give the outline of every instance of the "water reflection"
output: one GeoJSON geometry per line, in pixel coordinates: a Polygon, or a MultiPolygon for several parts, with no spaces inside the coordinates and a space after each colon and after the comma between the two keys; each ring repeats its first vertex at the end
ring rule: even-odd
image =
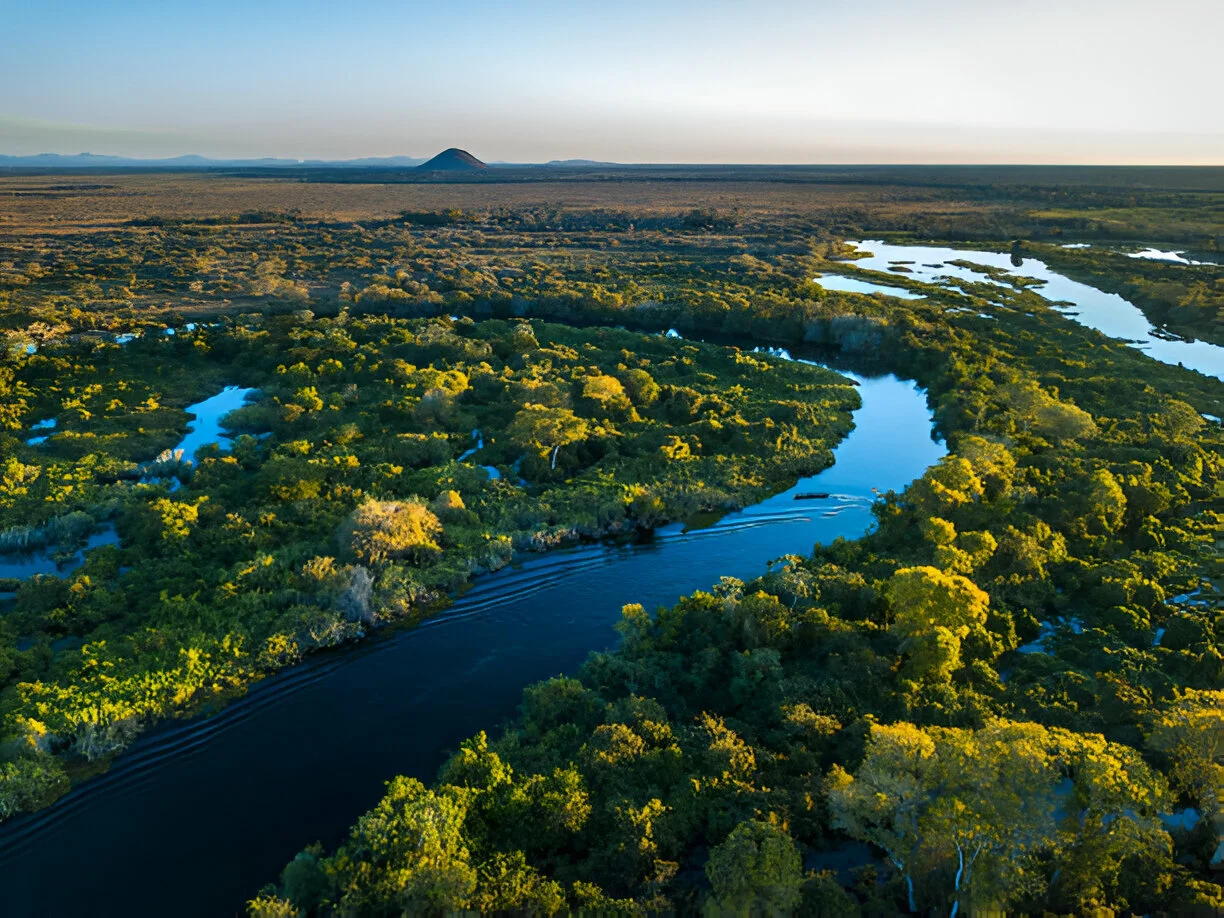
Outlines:
{"type": "Polygon", "coordinates": [[[923,394],[913,383],[888,376],[857,379],[864,406],[855,413],[855,430],[835,449],[836,465],[763,503],[693,531],[677,523],[636,544],[600,544],[553,552],[477,581],[446,613],[411,631],[382,635],[362,646],[318,657],[262,684],[212,718],[167,725],[140,738],[106,774],[76,789],[53,808],[0,826],[0,875],[9,914],[159,915],[172,900],[176,916],[231,914],[307,843],[336,844],[359,814],[377,801],[388,778],[399,773],[430,780],[448,749],[480,729],[490,730],[513,713],[525,684],[577,668],[590,651],[613,645],[622,603],[639,601],[650,608],[712,584],[723,574],[749,579],[764,572],[769,559],[809,552],[814,542],[861,535],[872,523],[871,507],[879,492],[902,488],[946,451],[932,436],[931,416],[923,394]],[[798,491],[828,493],[827,500],[795,501],[798,491]]]}
{"type": "Polygon", "coordinates": [[[914,293],[903,288],[880,284],[846,276],[836,275],[823,275],[814,279],[817,284],[823,288],[831,291],[860,293],[867,294],[878,293],[909,300],[923,298],[921,294],[914,293]]]}
{"type": "Polygon", "coordinates": [[[916,259],[911,271],[915,279],[930,283],[947,283],[951,279],[985,283],[999,283],[964,262],[996,268],[1042,281],[1042,285],[1032,289],[1054,304],[1071,303],[1075,310],[1062,313],[1074,321],[1131,344],[1155,359],[1173,365],[1182,365],[1206,375],[1224,379],[1224,347],[1197,340],[1184,340],[1163,332],[1157,333],[1139,309],[1119,295],[1107,293],[1056,273],[1038,259],[1022,257],[1020,266],[1013,265],[1011,253],[977,251],[935,246],[895,245],[876,240],[849,243],[869,256],[854,261],[857,267],[880,271],[887,271],[891,262],[901,257],[916,259]],[[940,263],[938,267],[929,267],[932,262],[940,263]]]}

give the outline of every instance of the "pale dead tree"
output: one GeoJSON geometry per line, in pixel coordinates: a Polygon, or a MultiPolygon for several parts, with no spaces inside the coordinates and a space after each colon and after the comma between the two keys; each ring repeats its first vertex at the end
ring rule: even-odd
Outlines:
{"type": "Polygon", "coordinates": [[[358,565],[353,569],[348,585],[338,598],[339,607],[346,620],[370,624],[375,620],[371,605],[373,582],[371,575],[366,567],[358,565]]]}

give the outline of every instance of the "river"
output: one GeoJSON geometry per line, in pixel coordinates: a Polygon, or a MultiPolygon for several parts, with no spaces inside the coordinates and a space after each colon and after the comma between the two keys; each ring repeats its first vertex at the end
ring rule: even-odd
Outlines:
{"type": "Polygon", "coordinates": [[[835,450],[836,465],[775,497],[699,530],[671,524],[635,545],[598,544],[549,553],[482,579],[444,613],[415,629],[386,632],[359,646],[322,655],[263,683],[213,716],[165,725],[142,736],[105,774],[78,787],[52,808],[0,826],[0,871],[6,916],[135,915],[215,916],[241,913],[244,903],[300,849],[316,840],[333,847],[361,813],[379,800],[386,780],[400,773],[430,780],[450,749],[480,729],[491,730],[514,714],[523,686],[558,673],[575,671],[591,651],[611,647],[622,603],[667,604],[728,574],[747,579],[765,572],[767,561],[789,553],[807,554],[816,542],[861,535],[870,525],[874,490],[902,489],[946,452],[932,437],[932,418],[923,393],[912,383],[887,376],[858,380],[864,406],[855,413],[856,428],[835,450]],[[828,499],[795,501],[798,491],[830,493],[828,499]]]}
{"type": "MultiPolygon", "coordinates": [[[[1224,379],[1224,348],[1204,341],[1185,339],[1154,329],[1141,310],[1120,295],[1108,293],[1055,272],[1037,258],[1022,258],[1017,266],[1010,254],[927,245],[895,245],[876,240],[851,243],[861,253],[870,253],[852,262],[855,266],[930,283],[954,284],[958,279],[982,283],[996,283],[984,274],[949,262],[964,261],[1003,269],[1015,275],[1034,278],[1045,283],[1032,289],[1054,304],[1069,303],[1074,305],[1057,307],[1070,319],[1113,338],[1128,342],[1158,361],[1195,370],[1207,376],[1224,379]],[[889,270],[896,265],[906,269],[900,273],[889,270]]],[[[831,284],[829,289],[846,289],[831,284]]],[[[816,280],[823,285],[825,278],[816,280]]]]}

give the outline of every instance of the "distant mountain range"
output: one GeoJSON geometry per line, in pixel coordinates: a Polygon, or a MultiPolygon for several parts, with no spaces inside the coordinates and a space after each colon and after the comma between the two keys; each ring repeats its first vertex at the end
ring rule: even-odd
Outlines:
{"type": "Polygon", "coordinates": [[[161,159],[148,159],[86,153],[68,155],[49,153],[23,156],[0,155],[0,167],[70,168],[156,168],[179,169],[234,168],[298,168],[316,166],[333,168],[342,167],[366,168],[371,167],[412,168],[426,162],[425,158],[405,156],[372,157],[344,160],[299,160],[284,158],[215,159],[193,154],[161,159]]]}
{"type": "Polygon", "coordinates": [[[191,154],[167,158],[137,158],[89,153],[69,154],[44,153],[20,156],[0,154],[0,168],[35,168],[56,170],[126,168],[180,170],[251,168],[288,169],[317,168],[365,168],[404,169],[417,168],[426,172],[465,172],[496,168],[535,166],[554,168],[580,168],[617,165],[613,163],[583,159],[556,160],[535,164],[499,162],[485,163],[466,151],[458,148],[450,148],[432,158],[404,156],[370,157],[342,160],[309,159],[305,160],[272,157],[241,159],[217,159],[191,154]]]}

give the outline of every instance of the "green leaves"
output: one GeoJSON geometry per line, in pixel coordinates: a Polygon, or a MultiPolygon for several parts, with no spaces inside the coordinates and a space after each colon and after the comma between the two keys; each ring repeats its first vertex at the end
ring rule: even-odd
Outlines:
{"type": "Polygon", "coordinates": [[[0,763],[0,819],[6,819],[20,812],[33,810],[49,804],[69,790],[70,782],[60,763],[49,755],[32,750],[10,761],[0,763]]]}
{"type": "Polygon", "coordinates": [[[468,806],[453,792],[433,792],[414,779],[400,778],[389,781],[387,796],[355,825],[350,839],[330,862],[341,906],[375,914],[387,914],[400,908],[412,911],[438,911],[462,908],[475,889],[477,876],[461,831],[468,806]]]}
{"type": "Polygon", "coordinates": [[[1167,705],[1153,713],[1149,741],[1153,747],[1169,757],[1173,765],[1173,777],[1177,784],[1196,798],[1208,818],[1224,822],[1224,691],[1186,689],[1167,705]]]}
{"type": "Polygon", "coordinates": [[[714,910],[751,914],[786,914],[797,906],[801,897],[800,889],[803,882],[801,857],[797,846],[786,831],[771,813],[771,821],[752,821],[739,824],[722,843],[712,849],[704,870],[713,888],[714,910]]]}
{"type": "Polygon", "coordinates": [[[901,639],[901,651],[908,655],[907,668],[915,681],[947,682],[961,664],[961,642],[971,634],[983,632],[989,606],[989,596],[965,577],[925,566],[897,570],[887,584],[886,593],[894,620],[894,630],[901,639]]]}
{"type": "Polygon", "coordinates": [[[514,442],[534,451],[542,457],[552,453],[551,466],[555,469],[557,453],[561,448],[585,440],[591,432],[591,427],[585,419],[576,416],[572,410],[567,408],[552,408],[536,404],[528,404],[514,416],[507,430],[508,434],[514,442]]]}
{"type": "MultiPolygon", "coordinates": [[[[1038,724],[998,720],[978,730],[931,727],[922,729],[906,723],[872,726],[863,761],[852,774],[835,765],[827,781],[828,803],[836,826],[852,836],[882,848],[913,891],[919,878],[919,865],[946,865],[950,882],[939,882],[929,895],[951,892],[956,903],[1002,903],[1033,886],[1030,872],[1039,869],[1042,857],[1064,857],[1083,868],[1086,852],[1093,851],[1092,861],[1100,871],[1133,847],[1102,844],[1114,838],[1165,838],[1154,813],[1165,799],[1164,784],[1134,750],[1095,735],[1048,729],[1038,724]]],[[[1090,871],[1062,878],[1064,888],[1094,874],[1090,871]]]]}
{"type": "Polygon", "coordinates": [[[435,514],[419,501],[383,502],[368,500],[354,510],[344,530],[347,547],[358,561],[373,565],[380,565],[394,559],[406,559],[418,561],[428,558],[441,550],[437,541],[442,532],[442,525],[435,514]]]}

